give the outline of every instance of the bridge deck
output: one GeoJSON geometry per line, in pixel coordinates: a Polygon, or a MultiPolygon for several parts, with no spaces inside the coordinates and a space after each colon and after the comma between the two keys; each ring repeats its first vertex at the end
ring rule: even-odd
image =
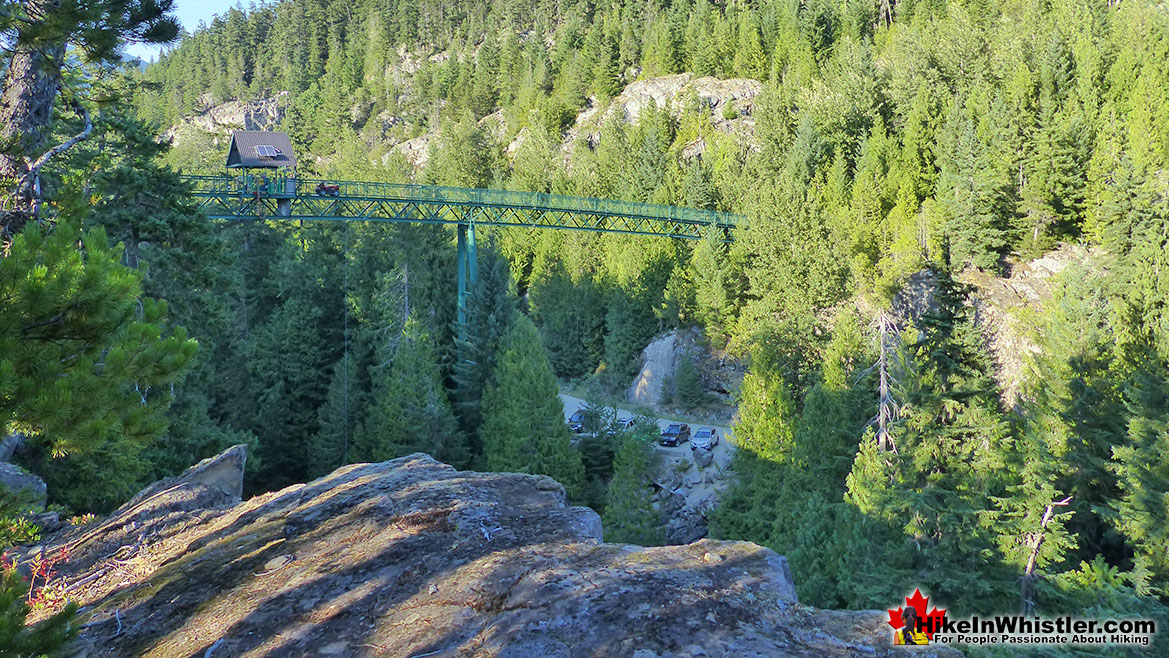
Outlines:
{"type": "Polygon", "coordinates": [[[732,240],[732,231],[743,226],[744,218],[739,215],[671,206],[540,193],[434,186],[311,179],[272,179],[264,193],[257,194],[255,184],[245,188],[240,177],[220,175],[216,176],[185,176],[205,213],[211,218],[237,220],[274,219],[307,220],[343,220],[535,227],[699,239],[708,235],[723,240],[732,240]],[[317,192],[320,185],[336,186],[335,191],[317,192]]]}

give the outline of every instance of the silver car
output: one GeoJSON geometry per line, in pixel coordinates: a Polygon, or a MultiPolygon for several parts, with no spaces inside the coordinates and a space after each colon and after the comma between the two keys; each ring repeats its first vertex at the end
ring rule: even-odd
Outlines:
{"type": "Polygon", "coordinates": [[[707,450],[711,450],[719,444],[719,438],[716,430],[712,427],[701,427],[690,438],[690,446],[692,450],[699,448],[707,450]]]}

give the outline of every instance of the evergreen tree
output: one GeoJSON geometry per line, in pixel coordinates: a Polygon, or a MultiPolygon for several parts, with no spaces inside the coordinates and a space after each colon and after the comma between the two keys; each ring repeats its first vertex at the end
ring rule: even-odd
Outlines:
{"type": "MultiPolygon", "coordinates": [[[[173,3],[135,0],[103,0],[65,5],[47,0],[34,0],[30,2],[4,2],[0,7],[0,26],[9,44],[1,58],[3,74],[0,83],[5,101],[0,108],[0,182],[5,194],[12,193],[11,203],[0,216],[0,234],[7,238],[15,233],[30,211],[34,185],[32,165],[43,155],[45,142],[52,134],[53,108],[62,90],[62,70],[67,49],[73,48],[91,62],[99,64],[117,61],[120,47],[125,40],[153,44],[168,44],[179,35],[178,21],[169,14],[173,3]]],[[[72,112],[89,117],[76,97],[71,97],[66,104],[72,112]]]]}
{"type": "Polygon", "coordinates": [[[593,372],[600,361],[603,353],[604,299],[602,292],[592,279],[586,276],[574,282],[560,258],[551,254],[543,253],[538,255],[533,266],[532,279],[528,294],[531,317],[538,323],[551,366],[558,376],[572,378],[593,372]]]}
{"type": "Polygon", "coordinates": [[[258,395],[249,427],[257,436],[264,468],[262,477],[269,487],[301,481],[306,477],[308,466],[308,445],[302,437],[316,435],[318,428],[318,409],[327,397],[331,375],[329,365],[334,362],[320,347],[320,337],[317,331],[323,320],[322,311],[302,297],[294,297],[278,308],[257,331],[252,354],[247,366],[252,379],[252,391],[258,395]]]}
{"type": "Polygon", "coordinates": [[[442,386],[437,351],[418,320],[407,320],[391,366],[381,376],[375,378],[373,396],[357,449],[362,458],[371,461],[383,461],[415,452],[426,452],[438,459],[460,467],[467,467],[470,455],[442,386]]]}
{"type": "Polygon", "coordinates": [[[551,371],[534,325],[526,316],[518,316],[500,342],[497,363],[483,395],[483,421],[480,433],[483,443],[487,467],[494,471],[533,473],[547,475],[561,482],[572,497],[580,495],[584,475],[580,455],[571,445],[556,380],[551,371]]]}
{"type": "MultiPolygon", "coordinates": [[[[65,608],[45,621],[32,627],[25,627],[25,619],[30,611],[28,600],[30,585],[15,568],[6,564],[0,565],[0,658],[22,658],[26,656],[44,656],[57,655],[78,635],[80,628],[76,625],[77,603],[69,602],[65,608]]],[[[0,545],[0,549],[8,548],[0,545]]]]}
{"type": "Polygon", "coordinates": [[[679,361],[674,379],[674,392],[673,401],[682,407],[691,409],[701,406],[705,400],[705,394],[699,374],[692,359],[685,357],[679,361]]]}
{"type": "Polygon", "coordinates": [[[31,226],[13,240],[7,257],[0,258],[0,295],[6,300],[0,311],[0,387],[7,392],[0,401],[0,427],[39,437],[50,455],[84,453],[113,441],[130,454],[143,448],[165,430],[170,386],[193,356],[197,347],[180,327],[164,335],[165,304],[140,297],[140,274],[120,264],[118,251],[110,246],[102,229],[79,230],[75,224],[63,222],[50,231],[31,226]]]}
{"type": "Polygon", "coordinates": [[[740,388],[738,413],[732,430],[737,448],[733,462],[738,478],[721,501],[713,520],[713,529],[716,536],[751,538],[762,543],[770,534],[777,511],[775,507],[776,495],[781,485],[782,472],[779,467],[789,459],[792,443],[795,409],[786,385],[776,366],[774,354],[760,353],[753,356],[751,369],[746,375],[740,388]]]}
{"type": "Polygon", "coordinates": [[[1165,374],[1167,368],[1153,357],[1151,365],[1160,365],[1138,373],[1128,393],[1129,415],[1126,444],[1114,446],[1112,468],[1117,476],[1120,493],[1114,504],[1116,526],[1134,548],[1135,572],[1150,575],[1138,584],[1138,591],[1143,594],[1155,589],[1162,590],[1169,582],[1169,507],[1165,502],[1169,497],[1169,423],[1169,379],[1165,374]]]}
{"type": "Polygon", "coordinates": [[[725,244],[713,237],[706,237],[698,244],[693,253],[691,266],[694,272],[695,317],[704,329],[706,334],[716,345],[725,344],[735,316],[737,299],[736,278],[730,265],[730,251],[725,244]]]}
{"type": "Polygon", "coordinates": [[[593,86],[599,100],[604,101],[617,94],[620,90],[621,73],[618,62],[619,55],[617,45],[608,39],[603,39],[593,71],[593,86]]]}
{"type": "Polygon", "coordinates": [[[953,139],[952,160],[943,165],[940,178],[938,195],[948,213],[946,228],[949,239],[951,263],[959,269],[969,262],[983,269],[997,270],[999,259],[1008,245],[1007,214],[1001,165],[988,156],[988,152],[977,132],[975,122],[969,111],[956,105],[948,126],[953,139]]]}
{"type": "Polygon", "coordinates": [[[848,499],[862,513],[902,530],[902,536],[881,549],[891,565],[917,573],[917,579],[933,591],[976,603],[980,609],[1009,604],[1013,581],[992,556],[996,535],[985,521],[993,512],[992,497],[1000,495],[1011,474],[1006,470],[1012,445],[998,407],[997,390],[990,376],[990,364],[980,345],[981,338],[963,303],[963,290],[946,278],[940,279],[938,296],[939,311],[921,319],[921,339],[909,347],[913,371],[907,378],[905,417],[893,433],[891,451],[880,450],[872,439],[866,439],[848,480],[848,499]]]}
{"type": "Polygon", "coordinates": [[[1082,218],[1088,146],[1085,142],[1086,132],[1079,117],[1071,111],[1058,112],[1054,109],[1045,107],[1036,133],[1034,150],[1022,196],[1022,211],[1025,216],[1027,233],[1024,242],[1027,254],[1038,254],[1053,246],[1055,239],[1077,235],[1082,218]]]}
{"type": "Polygon", "coordinates": [[[619,288],[611,292],[605,319],[604,360],[607,383],[615,389],[627,387],[640,366],[640,354],[656,332],[657,324],[653,316],[652,308],[644,297],[635,293],[644,291],[630,292],[619,288]]]}
{"type": "Polygon", "coordinates": [[[766,55],[763,49],[762,38],[758,24],[759,16],[754,12],[743,12],[740,16],[740,20],[738,28],[739,40],[734,55],[734,70],[738,77],[750,78],[761,80],[765,78],[768,64],[766,55]]]}
{"type": "Polygon", "coordinates": [[[659,514],[654,510],[651,492],[652,485],[651,476],[656,452],[640,438],[630,437],[621,442],[614,461],[612,479],[609,484],[607,501],[602,520],[608,542],[629,543],[645,546],[660,545],[664,540],[659,514]]]}
{"type": "Polygon", "coordinates": [[[511,290],[511,280],[507,262],[493,248],[480,251],[479,276],[466,301],[466,322],[455,329],[455,360],[451,377],[453,381],[452,397],[460,428],[471,439],[472,457],[476,459],[483,457],[483,448],[478,439],[483,418],[482,400],[487,384],[495,369],[502,342],[518,315],[515,299],[511,290]]]}
{"type": "Polygon", "coordinates": [[[699,159],[693,159],[686,167],[686,176],[684,184],[685,194],[685,205],[688,207],[709,210],[717,210],[719,205],[718,193],[705,162],[699,159]]]}
{"type": "Polygon", "coordinates": [[[498,148],[489,134],[477,123],[468,116],[456,122],[451,122],[444,126],[440,137],[432,147],[431,155],[423,175],[423,180],[430,184],[475,188],[488,188],[497,179],[499,166],[498,148]]]}
{"type": "Polygon", "coordinates": [[[309,438],[307,452],[308,476],[320,477],[345,464],[362,458],[355,439],[360,433],[360,407],[357,396],[358,381],[356,360],[343,357],[332,366],[333,373],[325,400],[318,412],[317,432],[309,438]]]}

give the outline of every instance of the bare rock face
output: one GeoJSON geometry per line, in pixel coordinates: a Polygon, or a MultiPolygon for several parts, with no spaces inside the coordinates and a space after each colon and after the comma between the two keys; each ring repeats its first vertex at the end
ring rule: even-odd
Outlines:
{"type": "Polygon", "coordinates": [[[682,91],[695,78],[690,72],[638,80],[628,85],[613,101],[610,112],[621,111],[630,123],[635,123],[643,111],[655,105],[662,108],[669,108],[682,91]]]}
{"type": "Polygon", "coordinates": [[[19,493],[35,507],[43,509],[47,496],[47,487],[44,481],[37,476],[28,472],[13,464],[5,462],[0,462],[0,489],[19,493]]]}
{"type": "MultiPolygon", "coordinates": [[[[1064,244],[1039,258],[1029,261],[1008,260],[1009,276],[999,276],[971,268],[960,273],[957,280],[972,287],[967,303],[975,309],[975,321],[982,332],[996,365],[994,374],[1001,390],[1004,404],[1010,408],[1017,404],[1026,371],[1027,360],[1041,351],[1024,318],[1040,313],[1055,291],[1068,278],[1088,278],[1101,276],[1104,272],[1098,257],[1099,253],[1081,246],[1064,244]]],[[[933,270],[924,269],[909,276],[892,300],[892,312],[901,326],[919,322],[923,316],[938,311],[936,296],[939,278],[933,270]]]]}
{"type": "Polygon", "coordinates": [[[425,134],[399,143],[394,148],[404,156],[407,161],[414,167],[418,169],[424,168],[429,159],[430,151],[430,143],[434,136],[430,134],[425,134]]]}
{"type": "Polygon", "coordinates": [[[166,133],[177,145],[193,131],[219,136],[228,136],[235,130],[260,130],[267,131],[278,130],[285,114],[285,108],[280,99],[288,92],[280,92],[276,97],[245,101],[229,101],[215,105],[209,95],[199,98],[203,109],[200,113],[185,119],[166,133]]]}
{"type": "Polygon", "coordinates": [[[655,339],[642,351],[642,366],[627,392],[627,399],[631,402],[643,404],[656,404],[661,402],[664,382],[673,377],[678,357],[675,332],[670,332],[655,339]]]}
{"type": "Polygon", "coordinates": [[[825,612],[798,604],[785,558],[751,543],[704,540],[687,546],[649,548],[599,543],[599,522],[594,512],[567,506],[563,488],[550,478],[530,475],[460,472],[419,453],[384,463],[347,466],[324,478],[238,503],[196,509],[197,500],[219,487],[202,480],[180,478],[148,490],[102,524],[65,531],[52,540],[49,550],[68,545],[72,557],[61,573],[70,592],[83,606],[83,655],[168,658],[346,656],[542,658],[659,657],[895,656],[881,612],[825,612]]]}
{"type": "Polygon", "coordinates": [[[250,101],[231,101],[211,107],[205,113],[191,118],[191,123],[209,133],[229,133],[234,130],[273,130],[279,125],[284,115],[284,109],[276,98],[267,98],[250,101]]]}
{"type": "MultiPolygon", "coordinates": [[[[634,124],[646,110],[654,106],[665,109],[675,116],[680,116],[688,103],[696,101],[698,109],[708,112],[711,124],[717,131],[734,135],[749,148],[758,148],[754,139],[755,125],[753,114],[756,99],[763,89],[760,81],[751,79],[720,79],[712,77],[695,77],[691,72],[636,80],[629,84],[603,108],[593,100],[588,108],[579,114],[574,124],[567,133],[563,150],[565,157],[570,156],[573,144],[581,137],[587,138],[592,146],[600,139],[600,128],[606,122],[616,117],[622,117],[634,124]]],[[[702,156],[706,147],[705,140],[699,139],[686,145],[682,155],[687,158],[702,156]]]]}

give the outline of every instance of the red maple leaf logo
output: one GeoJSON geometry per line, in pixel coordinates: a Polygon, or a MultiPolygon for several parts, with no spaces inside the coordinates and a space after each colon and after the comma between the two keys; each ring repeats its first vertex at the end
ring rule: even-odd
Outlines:
{"type": "MultiPolygon", "coordinates": [[[[936,630],[941,628],[941,624],[945,618],[946,610],[934,608],[927,613],[927,608],[929,599],[921,594],[920,589],[915,589],[914,595],[905,598],[906,604],[913,608],[919,621],[918,627],[922,630],[931,641],[936,630]]],[[[904,608],[900,607],[896,609],[887,609],[889,616],[888,624],[896,630],[904,626],[903,616],[904,608]]]]}

